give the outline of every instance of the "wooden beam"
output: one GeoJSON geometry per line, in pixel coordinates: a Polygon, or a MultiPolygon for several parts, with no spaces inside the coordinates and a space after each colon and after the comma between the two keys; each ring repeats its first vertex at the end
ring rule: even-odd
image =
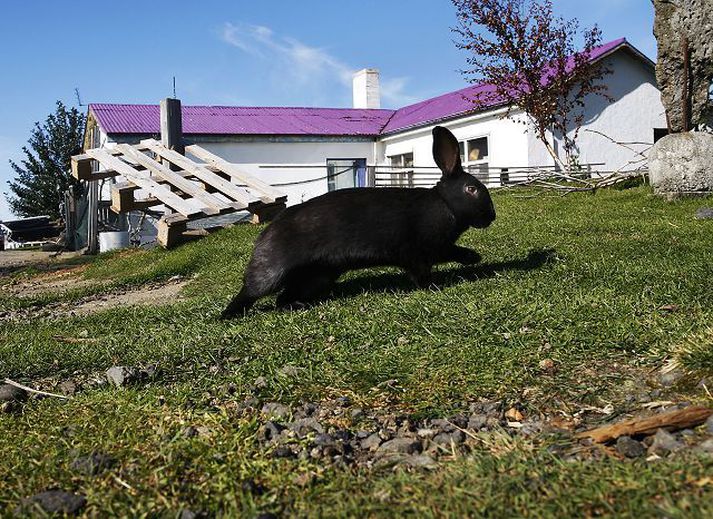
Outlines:
{"type": "Polygon", "coordinates": [[[169,215],[159,219],[157,238],[158,243],[165,248],[170,248],[180,244],[182,235],[187,229],[187,218],[182,218],[175,215],[169,215]]]}
{"type": "Polygon", "coordinates": [[[168,150],[156,141],[152,139],[140,141],[144,145],[158,156],[169,161],[197,178],[207,184],[215,188],[224,195],[243,204],[247,208],[260,204],[262,201],[255,197],[246,190],[233,184],[204,167],[197,165],[189,159],[172,150],[168,150]]]}
{"type": "Polygon", "coordinates": [[[221,211],[231,207],[229,204],[206,192],[199,186],[187,179],[179,173],[175,172],[144,154],[125,144],[120,144],[116,147],[130,158],[150,171],[157,177],[161,178],[183,192],[193,197],[201,202],[206,206],[204,210],[205,214],[217,214],[221,211]]]}
{"type": "Polygon", "coordinates": [[[165,187],[160,185],[145,174],[138,171],[118,158],[113,156],[105,150],[101,149],[89,149],[86,153],[106,167],[116,171],[132,183],[143,189],[147,190],[164,204],[185,216],[190,216],[203,213],[203,208],[196,208],[189,204],[177,195],[165,187]]]}
{"type": "Polygon", "coordinates": [[[251,188],[256,190],[261,194],[260,198],[264,203],[282,202],[286,201],[287,197],[284,193],[258,178],[241,170],[237,165],[231,163],[201,147],[196,145],[191,145],[186,147],[186,151],[204,161],[208,164],[221,171],[251,188]]]}

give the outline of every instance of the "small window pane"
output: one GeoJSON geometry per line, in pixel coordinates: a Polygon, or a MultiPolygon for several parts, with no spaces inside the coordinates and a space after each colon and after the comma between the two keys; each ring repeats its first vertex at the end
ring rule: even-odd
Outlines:
{"type": "Polygon", "coordinates": [[[461,141],[462,142],[459,142],[460,157],[461,163],[464,163],[465,161],[465,143],[461,141]]]}
{"type": "Polygon", "coordinates": [[[473,139],[468,141],[468,161],[476,161],[488,158],[488,143],[486,137],[481,137],[483,138],[473,139]]]}
{"type": "Polygon", "coordinates": [[[413,153],[408,153],[403,155],[403,166],[407,168],[413,167],[414,158],[413,153]]]}

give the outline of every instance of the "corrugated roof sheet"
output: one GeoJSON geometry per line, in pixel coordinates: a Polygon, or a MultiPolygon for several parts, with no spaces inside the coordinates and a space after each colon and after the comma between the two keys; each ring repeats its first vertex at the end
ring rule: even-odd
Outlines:
{"type": "MultiPolygon", "coordinates": [[[[187,134],[256,135],[328,135],[377,136],[392,114],[393,110],[317,108],[256,107],[205,106],[182,106],[183,132],[187,134]]],[[[97,118],[102,129],[108,133],[127,134],[152,134],[160,132],[160,110],[159,105],[99,104],[91,104],[90,109],[97,118]]]]}
{"type": "MultiPolygon", "coordinates": [[[[487,95],[488,104],[479,108],[474,108],[473,100],[478,94],[492,92],[494,87],[488,84],[479,84],[439,96],[395,110],[322,108],[204,106],[182,106],[183,132],[187,134],[240,135],[307,135],[330,136],[362,136],[373,137],[425,125],[494,107],[501,103],[487,95]]],[[[102,129],[109,134],[160,134],[160,110],[158,105],[106,104],[90,104],[89,108],[96,117],[102,129]]],[[[592,52],[591,59],[595,60],[612,52],[618,47],[628,43],[622,38],[602,45],[592,52]]]]}

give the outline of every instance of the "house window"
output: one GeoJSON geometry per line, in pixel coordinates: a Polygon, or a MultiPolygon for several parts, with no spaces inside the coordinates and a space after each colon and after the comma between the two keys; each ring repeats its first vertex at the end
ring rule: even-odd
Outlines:
{"type": "Polygon", "coordinates": [[[389,157],[390,161],[390,165],[394,168],[409,168],[413,167],[414,160],[414,156],[412,152],[403,154],[391,156],[389,157]]]}
{"type": "Polygon", "coordinates": [[[328,191],[333,191],[338,189],[358,187],[365,187],[367,182],[366,175],[366,159],[327,159],[327,175],[328,191]]]}
{"type": "Polygon", "coordinates": [[[468,149],[468,161],[469,163],[481,161],[488,158],[488,144],[487,137],[480,137],[482,138],[472,139],[467,141],[468,149]]]}
{"type": "Polygon", "coordinates": [[[469,139],[459,142],[461,161],[465,170],[481,179],[487,179],[489,164],[489,141],[488,137],[477,137],[479,138],[469,139]]]}

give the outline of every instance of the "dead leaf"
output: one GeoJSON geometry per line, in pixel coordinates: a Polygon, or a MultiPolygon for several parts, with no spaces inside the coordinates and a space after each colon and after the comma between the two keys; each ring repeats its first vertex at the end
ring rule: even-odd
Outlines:
{"type": "Polygon", "coordinates": [[[513,407],[512,406],[505,414],[505,418],[512,422],[521,422],[524,420],[524,416],[517,408],[513,407]]]}
{"type": "Polygon", "coordinates": [[[659,311],[671,313],[675,312],[679,310],[679,306],[675,304],[666,304],[658,308],[659,311]]]}

